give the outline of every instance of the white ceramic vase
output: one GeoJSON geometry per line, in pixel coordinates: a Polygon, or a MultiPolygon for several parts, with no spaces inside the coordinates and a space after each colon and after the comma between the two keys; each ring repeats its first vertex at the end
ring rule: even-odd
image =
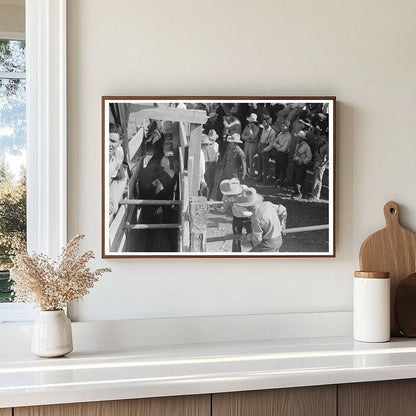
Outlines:
{"type": "Polygon", "coordinates": [[[35,321],[33,329],[31,348],[31,352],[36,355],[47,358],[64,356],[73,350],[71,322],[62,309],[57,311],[40,311],[39,318],[35,321]]]}

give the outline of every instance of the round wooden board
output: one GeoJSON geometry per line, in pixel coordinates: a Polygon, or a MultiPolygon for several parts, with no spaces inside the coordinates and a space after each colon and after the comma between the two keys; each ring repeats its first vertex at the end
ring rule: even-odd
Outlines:
{"type": "Polygon", "coordinates": [[[416,273],[414,273],[400,281],[397,287],[394,308],[396,321],[402,334],[408,337],[416,337],[416,273]]]}

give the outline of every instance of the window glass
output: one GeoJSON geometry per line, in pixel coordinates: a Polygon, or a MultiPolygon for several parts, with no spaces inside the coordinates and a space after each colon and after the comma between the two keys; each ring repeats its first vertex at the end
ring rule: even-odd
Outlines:
{"type": "Polygon", "coordinates": [[[8,302],[12,300],[8,270],[11,266],[10,256],[16,248],[26,243],[26,93],[24,41],[8,41],[0,40],[0,302],[8,302]]]}
{"type": "Polygon", "coordinates": [[[19,40],[5,40],[0,39],[0,72],[24,73],[26,70],[25,45],[25,41],[19,40]]]}

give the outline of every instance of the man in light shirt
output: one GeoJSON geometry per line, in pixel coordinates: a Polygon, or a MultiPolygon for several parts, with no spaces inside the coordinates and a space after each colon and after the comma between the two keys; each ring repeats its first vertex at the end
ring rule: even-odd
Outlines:
{"type": "Polygon", "coordinates": [[[217,169],[218,155],[218,145],[215,141],[218,136],[215,131],[211,129],[208,135],[202,134],[201,147],[204,155],[205,167],[205,172],[204,176],[208,189],[207,195],[207,199],[210,199],[214,191],[215,181],[215,177],[217,169]]]}
{"type": "Polygon", "coordinates": [[[307,169],[307,165],[311,162],[312,158],[312,154],[311,149],[304,136],[299,136],[299,140],[296,146],[295,152],[293,160],[294,165],[295,169],[295,187],[294,191],[295,195],[300,199],[303,195],[303,188],[306,176],[307,169]]]}
{"type": "Polygon", "coordinates": [[[120,169],[123,163],[124,157],[124,152],[121,146],[121,137],[122,129],[118,124],[110,123],[109,130],[109,172],[110,180],[118,179],[120,169]]]}
{"type": "Polygon", "coordinates": [[[240,206],[245,207],[253,213],[252,218],[252,228],[251,241],[253,245],[251,252],[278,252],[282,244],[282,233],[286,229],[287,211],[283,205],[277,205],[267,201],[263,201],[263,197],[257,194],[255,188],[248,188],[243,191],[242,196],[237,199],[235,203],[240,206]]]}
{"type": "Polygon", "coordinates": [[[314,179],[312,193],[312,200],[319,201],[321,194],[324,173],[327,168],[329,164],[329,155],[328,132],[328,128],[324,125],[323,129],[317,122],[316,128],[318,133],[318,136],[316,142],[313,167],[314,169],[314,179]]]}
{"type": "Polygon", "coordinates": [[[220,185],[220,190],[223,195],[223,199],[224,204],[222,208],[218,209],[218,212],[222,212],[229,216],[232,216],[232,226],[234,238],[232,244],[232,252],[241,252],[242,250],[240,238],[245,228],[247,235],[251,235],[251,220],[252,212],[247,208],[235,204],[236,201],[248,187],[240,184],[239,180],[236,177],[231,179],[222,181],[220,185]]]}
{"type": "Polygon", "coordinates": [[[272,120],[271,116],[264,116],[262,124],[260,126],[262,129],[259,140],[257,151],[258,156],[257,163],[258,179],[263,181],[264,184],[266,184],[269,177],[269,166],[270,152],[271,148],[270,145],[275,139],[276,135],[276,131],[271,127],[272,120]]]}
{"type": "Polygon", "coordinates": [[[257,151],[257,145],[259,133],[259,127],[255,124],[257,124],[257,114],[253,113],[247,118],[248,124],[244,129],[241,138],[244,143],[244,151],[246,159],[247,167],[247,171],[250,178],[254,175],[254,158],[257,151]]]}
{"type": "Polygon", "coordinates": [[[283,182],[286,178],[286,173],[288,162],[288,156],[292,140],[292,136],[290,132],[289,133],[290,122],[286,120],[282,124],[282,130],[277,136],[273,142],[264,150],[269,151],[274,148],[275,153],[276,161],[275,159],[276,167],[276,183],[279,184],[283,182]]]}

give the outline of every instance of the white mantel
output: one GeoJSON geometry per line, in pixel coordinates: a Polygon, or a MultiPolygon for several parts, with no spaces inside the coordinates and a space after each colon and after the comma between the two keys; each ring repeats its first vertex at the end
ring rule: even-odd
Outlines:
{"type": "Polygon", "coordinates": [[[67,357],[55,359],[41,359],[30,354],[31,325],[0,326],[0,408],[5,407],[181,395],[277,388],[410,378],[416,378],[416,340],[401,338],[393,339],[390,343],[370,344],[354,342],[350,337],[351,312],[342,313],[205,317],[141,320],[86,322],[73,324],[74,352],[67,357]]]}
{"type": "Polygon", "coordinates": [[[77,350],[66,358],[56,359],[42,359],[31,356],[29,352],[5,353],[0,355],[0,407],[5,407],[139,398],[224,392],[291,387],[411,378],[416,378],[416,340],[396,339],[389,343],[377,344],[365,344],[352,341],[350,337],[248,341],[120,348],[114,349],[77,350]]]}

